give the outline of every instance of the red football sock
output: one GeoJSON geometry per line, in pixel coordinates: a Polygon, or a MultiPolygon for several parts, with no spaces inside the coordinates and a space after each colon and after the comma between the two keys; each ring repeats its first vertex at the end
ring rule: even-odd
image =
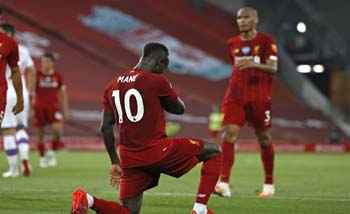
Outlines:
{"type": "Polygon", "coordinates": [[[45,155],[45,144],[41,143],[43,144],[38,144],[37,147],[40,157],[44,157],[45,155]]]}
{"type": "Polygon", "coordinates": [[[29,167],[28,160],[24,159],[23,161],[22,159],[22,164],[24,168],[24,170],[29,170],[29,167]]]}
{"type": "Polygon", "coordinates": [[[221,170],[221,181],[227,183],[229,183],[231,170],[234,163],[234,152],[235,154],[234,147],[234,143],[224,142],[223,141],[222,146],[223,160],[221,170]]]}
{"type": "Polygon", "coordinates": [[[217,155],[210,159],[204,162],[201,170],[201,174],[200,183],[198,189],[196,201],[197,203],[206,204],[207,204],[208,201],[211,194],[212,193],[217,182],[220,174],[220,167],[222,163],[222,153],[218,153],[217,155]]]}
{"type": "Polygon", "coordinates": [[[130,214],[130,212],[128,209],[121,205],[115,202],[109,201],[104,200],[99,198],[93,197],[94,199],[94,203],[92,208],[90,208],[94,210],[99,214],[130,214]]]}
{"type": "Polygon", "coordinates": [[[261,146],[261,157],[264,169],[265,177],[265,184],[273,184],[273,178],[274,160],[274,149],[272,144],[269,144],[269,145],[265,147],[261,146]]]}
{"type": "Polygon", "coordinates": [[[59,149],[60,147],[60,141],[58,140],[52,140],[51,144],[52,142],[52,150],[55,151],[59,149]]]}

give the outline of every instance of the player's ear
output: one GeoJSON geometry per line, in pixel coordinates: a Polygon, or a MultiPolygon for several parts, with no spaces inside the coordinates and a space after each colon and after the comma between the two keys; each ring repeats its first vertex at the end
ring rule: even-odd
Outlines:
{"type": "Polygon", "coordinates": [[[259,17],[256,16],[254,22],[256,26],[259,22],[259,17]]]}

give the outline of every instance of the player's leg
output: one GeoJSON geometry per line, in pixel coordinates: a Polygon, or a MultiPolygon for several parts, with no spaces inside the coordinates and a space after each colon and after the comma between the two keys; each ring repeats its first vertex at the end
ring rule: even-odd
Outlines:
{"type": "Polygon", "coordinates": [[[213,192],[220,175],[220,170],[222,162],[222,154],[220,146],[217,144],[208,142],[204,142],[204,146],[203,151],[200,155],[196,155],[199,160],[204,162],[201,169],[201,173],[200,182],[198,187],[196,200],[193,207],[192,214],[208,214],[212,212],[207,208],[207,204],[211,194],[213,192]]]}
{"type": "MultiPolygon", "coordinates": [[[[10,128],[6,129],[2,129],[4,149],[5,151],[9,166],[9,170],[7,172],[3,173],[3,177],[17,177],[19,174],[19,172],[17,164],[17,150],[15,137],[16,129],[14,128],[10,128]]],[[[3,121],[2,125],[4,125],[5,121],[3,121]]]]}
{"type": "Polygon", "coordinates": [[[52,128],[53,135],[51,145],[51,149],[49,149],[47,153],[48,161],[48,165],[51,166],[55,166],[57,165],[57,161],[55,156],[55,152],[59,149],[61,136],[62,130],[62,122],[60,121],[55,121],[57,122],[53,122],[51,126],[52,128]]]}
{"type": "Polygon", "coordinates": [[[44,141],[44,126],[38,126],[37,129],[37,147],[39,155],[39,164],[41,168],[45,168],[49,165],[47,165],[47,160],[45,156],[46,150],[45,145],[43,139],[44,141]]]}
{"type": "Polygon", "coordinates": [[[122,200],[122,202],[123,206],[127,208],[130,212],[130,214],[139,214],[141,209],[143,197],[143,193],[142,193],[135,197],[122,200]]]}
{"type": "Polygon", "coordinates": [[[5,151],[9,166],[9,171],[4,173],[3,172],[3,177],[17,177],[19,174],[19,172],[17,164],[17,147],[15,137],[17,122],[16,118],[12,111],[13,107],[14,107],[17,100],[13,87],[9,87],[7,91],[5,112],[2,123],[1,124],[1,128],[3,136],[4,149],[5,151]]]}
{"type": "Polygon", "coordinates": [[[255,127],[255,131],[257,138],[260,145],[261,153],[261,158],[264,170],[265,177],[264,181],[263,190],[259,196],[262,197],[269,197],[274,195],[275,191],[273,180],[274,158],[274,150],[273,146],[271,142],[271,136],[268,129],[271,125],[271,103],[267,103],[263,102],[264,103],[251,103],[251,121],[248,121],[255,127]]]}
{"type": "Polygon", "coordinates": [[[49,165],[47,165],[47,160],[45,156],[46,154],[46,150],[44,142],[44,132],[45,126],[47,123],[47,112],[45,109],[39,108],[34,108],[33,111],[33,115],[32,120],[33,124],[36,128],[37,148],[37,150],[39,154],[39,164],[41,168],[45,168],[49,165]]]}
{"type": "Polygon", "coordinates": [[[219,177],[222,158],[221,150],[218,144],[207,142],[202,141],[204,140],[189,138],[176,138],[172,139],[167,139],[169,144],[172,144],[172,148],[169,154],[164,159],[160,161],[159,166],[155,166],[164,170],[161,172],[172,176],[179,177],[185,174],[189,171],[201,161],[203,161],[203,165],[202,165],[200,182],[198,187],[196,201],[194,205],[192,213],[195,214],[205,214],[210,213],[207,208],[207,203],[219,177]]]}
{"type": "Polygon", "coordinates": [[[245,111],[243,107],[235,103],[231,103],[230,105],[224,106],[222,107],[223,115],[224,115],[222,124],[223,126],[223,136],[222,134],[223,140],[222,145],[223,160],[221,168],[220,182],[216,185],[214,193],[218,194],[220,196],[227,197],[231,197],[230,184],[230,178],[231,170],[234,164],[235,156],[235,150],[234,145],[237,139],[239,132],[241,126],[245,123],[246,115],[245,111]]]}
{"type": "Polygon", "coordinates": [[[18,146],[19,154],[22,164],[22,169],[23,175],[28,176],[30,175],[31,171],[29,164],[29,150],[30,152],[29,143],[29,136],[24,127],[25,126],[21,126],[17,128],[16,135],[16,141],[18,146]]]}
{"type": "Polygon", "coordinates": [[[29,143],[29,136],[26,130],[28,126],[29,114],[30,109],[29,96],[27,91],[25,92],[24,90],[23,94],[24,102],[24,108],[22,112],[16,115],[16,117],[18,124],[16,134],[16,140],[18,147],[19,154],[22,164],[22,169],[23,175],[28,176],[30,175],[31,171],[29,164],[29,150],[30,152],[29,143]]]}
{"type": "Polygon", "coordinates": [[[265,177],[264,182],[263,189],[259,196],[262,197],[270,197],[274,195],[275,191],[273,178],[274,162],[274,157],[275,155],[273,145],[271,142],[271,137],[268,131],[269,130],[256,130],[256,133],[258,141],[260,145],[261,151],[261,158],[263,165],[265,177]]]}
{"type": "Polygon", "coordinates": [[[130,214],[130,211],[121,205],[115,202],[111,201],[107,201],[103,199],[93,196],[81,189],[78,189],[73,192],[72,197],[72,205],[71,214],[87,214],[89,208],[90,209],[95,210],[97,214],[130,214]]]}

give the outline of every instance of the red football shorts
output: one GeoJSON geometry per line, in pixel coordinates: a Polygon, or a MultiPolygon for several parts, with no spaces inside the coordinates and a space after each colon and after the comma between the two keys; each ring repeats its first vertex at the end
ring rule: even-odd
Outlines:
{"type": "Polygon", "coordinates": [[[232,102],[222,106],[222,112],[224,116],[222,124],[223,126],[231,124],[242,126],[247,122],[249,126],[259,130],[264,130],[268,129],[271,125],[271,102],[248,102],[244,105],[240,105],[234,102],[232,102]]]}
{"type": "Polygon", "coordinates": [[[60,110],[61,109],[55,108],[34,108],[34,114],[33,121],[33,125],[39,127],[44,126],[48,124],[52,124],[56,122],[61,122],[63,119],[63,115],[60,110]]]}
{"type": "Polygon", "coordinates": [[[123,200],[128,198],[132,198],[137,196],[146,190],[151,188],[157,186],[159,181],[160,175],[162,173],[175,177],[179,177],[185,174],[193,168],[199,161],[196,156],[203,152],[204,143],[202,140],[191,138],[168,138],[169,144],[173,144],[172,149],[165,158],[153,164],[148,165],[139,167],[129,168],[123,168],[122,173],[120,187],[120,199],[123,200]]]}

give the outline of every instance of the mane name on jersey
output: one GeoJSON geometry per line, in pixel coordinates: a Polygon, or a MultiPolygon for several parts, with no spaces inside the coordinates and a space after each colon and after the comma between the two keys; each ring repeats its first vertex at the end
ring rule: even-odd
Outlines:
{"type": "Polygon", "coordinates": [[[137,73],[136,75],[130,76],[122,76],[118,77],[118,78],[117,82],[120,83],[126,83],[135,82],[138,75],[137,73]]]}

